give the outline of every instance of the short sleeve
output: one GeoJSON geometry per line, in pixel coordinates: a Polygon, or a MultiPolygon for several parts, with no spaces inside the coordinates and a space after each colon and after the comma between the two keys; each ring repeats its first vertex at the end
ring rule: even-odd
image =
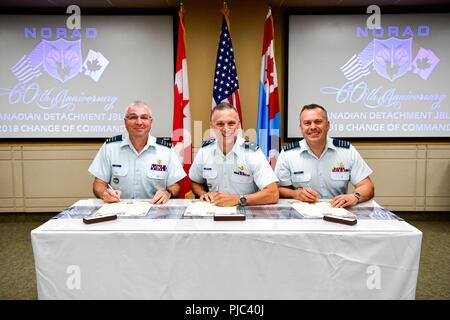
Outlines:
{"type": "Polygon", "coordinates": [[[275,174],[276,176],[279,180],[279,185],[282,186],[289,186],[293,185],[291,178],[291,172],[287,159],[286,154],[284,150],[283,149],[277,160],[277,161],[275,169],[275,174]]]}
{"type": "Polygon", "coordinates": [[[170,159],[168,176],[167,181],[167,185],[169,186],[176,183],[180,180],[184,178],[186,174],[181,163],[180,162],[178,157],[173,149],[170,149],[170,159]]]}
{"type": "Polygon", "coordinates": [[[253,166],[253,170],[254,180],[257,187],[261,190],[270,184],[274,182],[279,182],[269,163],[260,149],[258,149],[252,157],[254,157],[253,166]]]}
{"type": "Polygon", "coordinates": [[[367,164],[356,149],[352,146],[351,147],[351,156],[352,160],[351,177],[351,182],[354,186],[355,185],[361,181],[369,176],[373,171],[367,164]]]}
{"type": "Polygon", "coordinates": [[[108,156],[107,151],[107,146],[105,142],[98,152],[90,166],[88,170],[91,174],[101,180],[105,181],[109,183],[111,179],[112,174],[111,169],[111,160],[108,156]]]}
{"type": "Polygon", "coordinates": [[[194,182],[201,184],[205,183],[205,180],[202,175],[203,167],[203,151],[204,150],[200,149],[197,154],[190,168],[189,173],[189,178],[194,182]]]}

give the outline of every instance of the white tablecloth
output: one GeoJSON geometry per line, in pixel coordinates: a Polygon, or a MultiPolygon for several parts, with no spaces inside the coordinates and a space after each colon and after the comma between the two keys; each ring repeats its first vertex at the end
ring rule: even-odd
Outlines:
{"type": "MultiPolygon", "coordinates": [[[[419,267],[422,233],[404,221],[388,220],[359,220],[355,227],[320,220],[300,219],[248,219],[244,221],[214,221],[210,219],[122,219],[87,225],[80,219],[52,219],[31,232],[39,299],[414,299],[419,267]]],[[[171,200],[171,204],[183,205],[186,200],[171,200]]],[[[76,205],[94,204],[98,202],[85,200],[76,205]]]]}

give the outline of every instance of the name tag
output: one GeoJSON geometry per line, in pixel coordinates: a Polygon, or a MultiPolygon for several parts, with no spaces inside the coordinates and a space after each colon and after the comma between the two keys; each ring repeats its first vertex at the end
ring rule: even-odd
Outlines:
{"type": "Polygon", "coordinates": [[[151,166],[150,170],[157,171],[166,171],[168,170],[166,165],[160,164],[151,164],[151,166]]]}

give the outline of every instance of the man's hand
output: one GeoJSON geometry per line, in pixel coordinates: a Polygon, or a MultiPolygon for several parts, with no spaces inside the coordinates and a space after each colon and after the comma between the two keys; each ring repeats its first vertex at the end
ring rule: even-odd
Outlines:
{"type": "Polygon", "coordinates": [[[213,202],[214,196],[219,193],[217,192],[207,192],[200,196],[200,200],[204,201],[213,202]]]}
{"type": "Polygon", "coordinates": [[[333,198],[330,203],[332,207],[339,208],[343,208],[345,207],[354,205],[358,203],[358,200],[355,195],[351,194],[345,194],[343,195],[339,195],[333,198]]]}
{"type": "Polygon", "coordinates": [[[238,204],[239,200],[239,195],[232,195],[222,192],[214,192],[210,193],[207,193],[203,195],[200,199],[208,201],[218,206],[224,207],[229,206],[234,206],[238,204]],[[211,200],[206,200],[209,199],[211,200]]]}
{"type": "Polygon", "coordinates": [[[153,198],[149,200],[150,203],[155,204],[163,204],[167,202],[170,199],[171,195],[168,190],[158,190],[155,194],[153,198]]]}
{"type": "Polygon", "coordinates": [[[318,197],[318,193],[312,189],[310,188],[300,188],[295,190],[295,194],[294,199],[300,200],[300,201],[312,203],[317,201],[318,197]]]}
{"type": "Polygon", "coordinates": [[[109,188],[106,188],[102,194],[102,196],[101,197],[104,202],[109,203],[113,203],[120,202],[121,194],[123,193],[119,190],[113,190],[109,188]]]}

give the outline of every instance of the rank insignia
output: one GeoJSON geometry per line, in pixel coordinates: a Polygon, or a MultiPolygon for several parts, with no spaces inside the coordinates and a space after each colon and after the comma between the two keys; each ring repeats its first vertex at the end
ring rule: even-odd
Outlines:
{"type": "Polygon", "coordinates": [[[108,138],[105,142],[108,144],[113,142],[122,141],[123,139],[122,135],[118,135],[113,137],[108,138]]]}
{"type": "Polygon", "coordinates": [[[350,148],[351,143],[348,141],[337,139],[333,139],[333,144],[334,146],[348,149],[350,148]]]}
{"type": "Polygon", "coordinates": [[[203,141],[202,144],[202,148],[207,146],[213,143],[214,141],[215,143],[215,139],[208,139],[210,140],[203,141]]]}
{"type": "Polygon", "coordinates": [[[300,147],[300,143],[301,142],[298,141],[294,142],[282,147],[282,148],[285,152],[291,150],[295,149],[300,147]]]}
{"type": "Polygon", "coordinates": [[[247,141],[242,144],[242,146],[247,150],[257,151],[259,148],[259,147],[256,143],[247,141]]]}
{"type": "Polygon", "coordinates": [[[156,139],[156,143],[159,145],[166,146],[164,147],[171,148],[172,146],[172,144],[170,140],[171,139],[159,137],[157,138],[156,139]]]}

